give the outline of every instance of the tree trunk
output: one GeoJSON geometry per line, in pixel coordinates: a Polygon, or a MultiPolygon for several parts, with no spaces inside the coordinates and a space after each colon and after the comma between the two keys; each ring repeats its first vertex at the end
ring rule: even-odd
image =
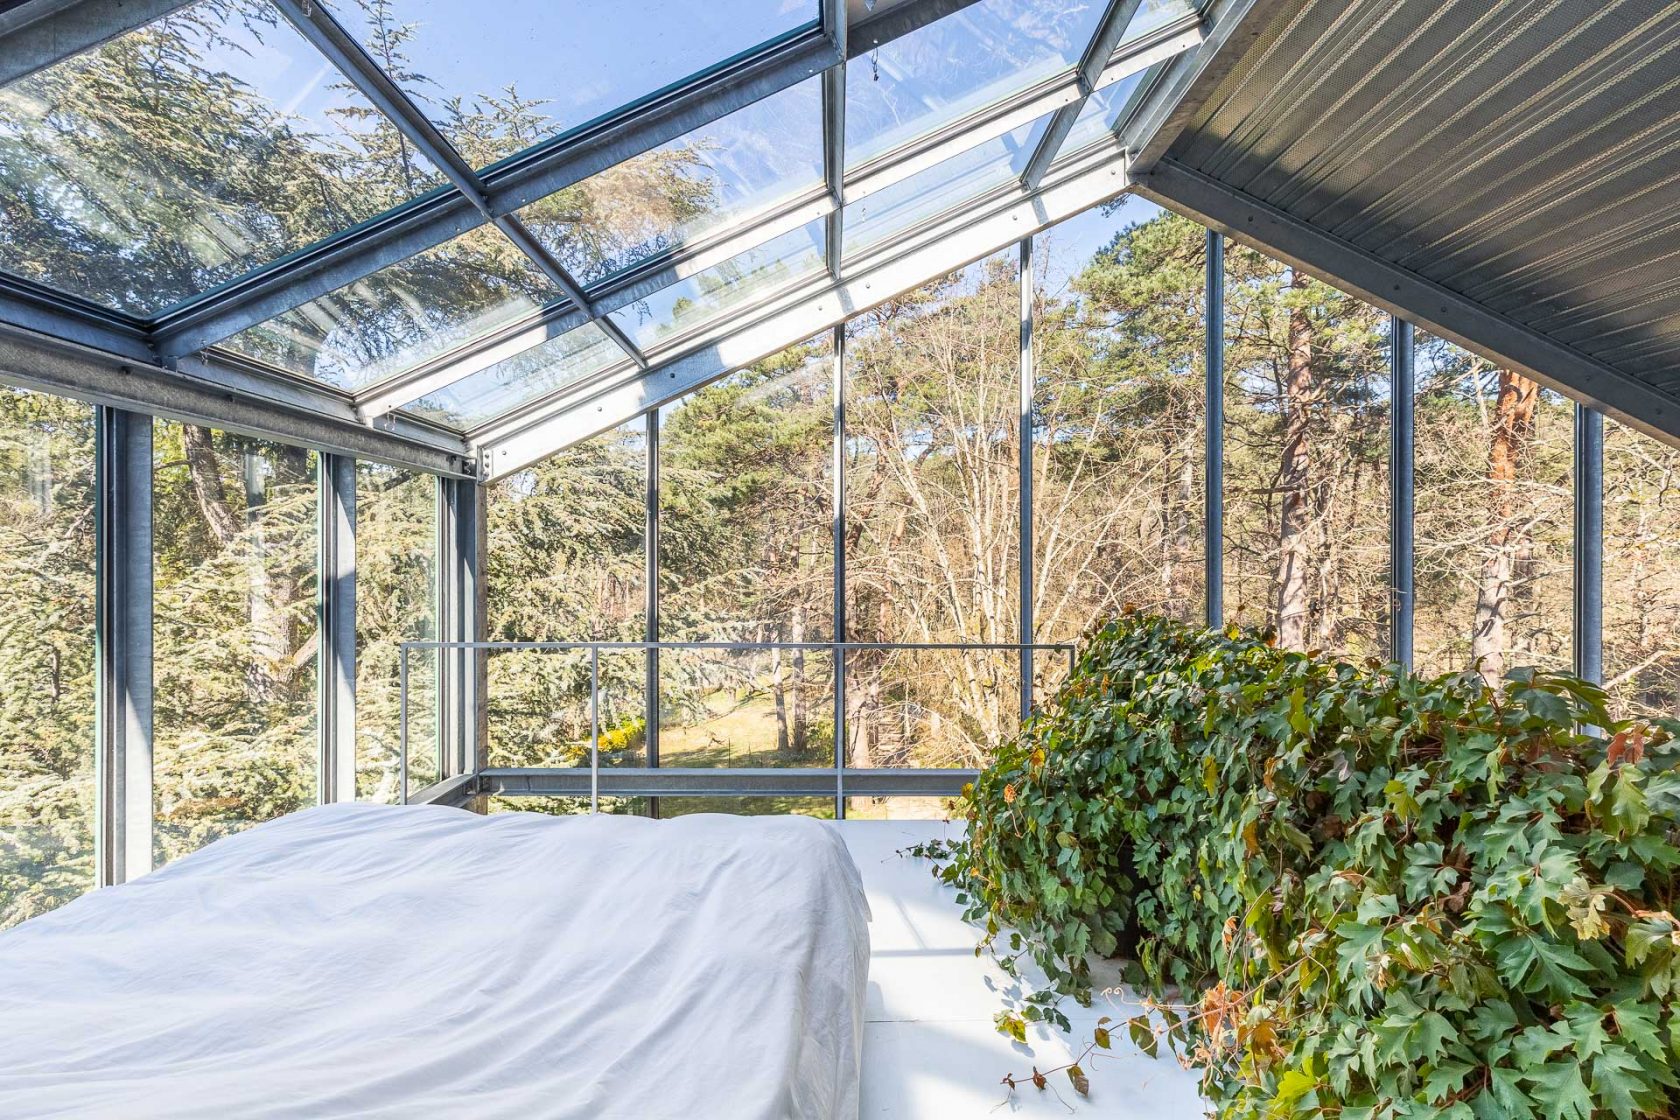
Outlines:
{"type": "MultiPolygon", "coordinates": [[[[1282,648],[1304,650],[1308,644],[1310,609],[1307,574],[1310,562],[1310,411],[1315,391],[1313,372],[1313,327],[1305,310],[1297,306],[1290,314],[1285,395],[1285,436],[1279,472],[1280,512],[1280,541],[1277,612],[1278,642],[1282,648]]],[[[1309,278],[1297,271],[1292,275],[1291,288],[1298,291],[1306,287],[1309,278]]]]}
{"type": "Polygon", "coordinates": [[[1535,382],[1507,370],[1500,370],[1493,422],[1491,426],[1487,475],[1490,529],[1478,591],[1471,641],[1471,665],[1491,683],[1496,683],[1505,675],[1508,640],[1506,629],[1514,586],[1514,571],[1518,560],[1529,552],[1528,530],[1518,514],[1517,482],[1533,435],[1539,386],[1535,382]]]}

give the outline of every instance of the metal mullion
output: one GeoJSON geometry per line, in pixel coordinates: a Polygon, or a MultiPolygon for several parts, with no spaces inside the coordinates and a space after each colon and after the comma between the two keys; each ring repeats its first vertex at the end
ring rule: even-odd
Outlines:
{"type": "Polygon", "coordinates": [[[346,456],[324,453],[318,458],[320,535],[318,583],[318,720],[319,754],[318,800],[322,803],[346,802],[355,800],[356,761],[355,740],[356,718],[356,460],[346,456]]]}
{"type": "MultiPolygon", "coordinates": [[[[830,629],[833,642],[843,643],[847,638],[845,529],[846,525],[845,382],[846,326],[842,323],[831,328],[833,424],[832,437],[832,488],[831,503],[833,566],[833,616],[830,629]]],[[[837,644],[832,651],[834,695],[834,763],[836,771],[835,804],[836,819],[845,819],[844,769],[846,758],[846,657],[844,649],[837,644]]]]}
{"type": "Polygon", "coordinates": [[[1397,316],[1391,317],[1390,548],[1390,659],[1409,670],[1414,662],[1415,567],[1414,552],[1415,474],[1415,360],[1413,324],[1397,316]]]}
{"type": "Polygon", "coordinates": [[[642,351],[614,320],[603,314],[591,303],[584,290],[557,259],[540,243],[516,217],[509,215],[493,219],[496,225],[563,293],[572,304],[585,312],[640,369],[647,369],[648,361],[642,351]]]}
{"type": "Polygon", "coordinates": [[[1204,306],[1205,347],[1204,382],[1204,570],[1206,623],[1210,628],[1223,625],[1223,564],[1224,530],[1223,475],[1224,434],[1223,429],[1224,367],[1224,248],[1222,234],[1209,228],[1205,237],[1205,283],[1204,306]]]}
{"type": "MultiPolygon", "coordinates": [[[[659,606],[659,515],[660,493],[659,450],[659,411],[656,407],[645,414],[645,489],[644,526],[645,640],[651,643],[660,641],[659,606]]],[[[655,769],[659,763],[660,693],[660,670],[658,649],[648,649],[645,661],[645,728],[644,737],[648,766],[655,769]]],[[[657,817],[657,804],[652,804],[649,811],[657,817]]]]}
{"type": "Polygon", "coordinates": [[[1077,100],[1058,109],[1031,157],[1022,176],[1022,182],[1029,190],[1035,188],[1056,157],[1094,89],[1098,77],[1119,44],[1141,4],[1141,0],[1110,0],[1105,14],[1083,55],[1077,70],[1079,96],[1077,100]]]}
{"type": "Polygon", "coordinates": [[[1574,567],[1573,653],[1575,674],[1590,682],[1603,683],[1602,632],[1603,466],[1603,414],[1585,404],[1575,403],[1573,540],[1574,567]]]}
{"type": "Polygon", "coordinates": [[[824,72],[822,80],[823,140],[824,174],[833,209],[825,218],[825,257],[829,273],[837,282],[841,276],[843,245],[843,211],[848,25],[845,0],[824,0],[823,23],[835,46],[839,61],[824,72]]]}
{"type": "MultiPolygon", "coordinates": [[[[1034,307],[1036,279],[1034,273],[1034,237],[1026,237],[1019,244],[1019,333],[1018,506],[1018,642],[1029,643],[1035,639],[1034,603],[1033,464],[1034,455],[1033,410],[1036,374],[1034,360],[1034,307]]],[[[1023,644],[1019,660],[1020,719],[1025,722],[1033,709],[1034,651],[1023,644]]]]}
{"type": "Polygon", "coordinates": [[[96,409],[95,569],[96,773],[95,880],[100,887],[124,882],[149,872],[153,864],[153,486],[153,419],[143,414],[101,406],[96,409]]]}

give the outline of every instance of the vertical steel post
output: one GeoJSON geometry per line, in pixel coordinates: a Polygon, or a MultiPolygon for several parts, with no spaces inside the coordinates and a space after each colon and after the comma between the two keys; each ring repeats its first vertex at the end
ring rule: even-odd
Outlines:
{"type": "Polygon", "coordinates": [[[1391,318],[1390,568],[1390,659],[1409,670],[1413,666],[1415,596],[1414,573],[1414,496],[1415,357],[1413,324],[1396,316],[1391,318]]]}
{"type": "Polygon", "coordinates": [[[1033,408],[1036,376],[1033,353],[1035,280],[1034,271],[1034,238],[1028,237],[1019,242],[1019,277],[1020,309],[1019,334],[1018,509],[1018,640],[1022,645],[1019,656],[1019,696],[1020,718],[1024,724],[1032,712],[1034,695],[1034,652],[1028,645],[1034,641],[1034,591],[1035,585],[1033,519],[1033,408]]]}
{"type": "Polygon", "coordinates": [[[1211,229],[1206,232],[1204,317],[1205,333],[1204,565],[1206,622],[1209,627],[1217,627],[1223,624],[1223,472],[1224,252],[1222,234],[1211,229]]]}
{"type": "Polygon", "coordinates": [[[1603,683],[1602,645],[1603,454],[1603,415],[1585,404],[1575,404],[1574,467],[1574,612],[1573,629],[1574,665],[1576,675],[1595,683],[1603,683]]]}
{"type": "MultiPolygon", "coordinates": [[[[439,638],[447,643],[473,641],[477,632],[476,608],[479,597],[479,496],[475,482],[465,479],[439,479],[439,638]]],[[[454,648],[437,651],[439,719],[438,752],[439,778],[468,773],[478,755],[478,652],[454,648]]]]}
{"type": "Polygon", "coordinates": [[[153,422],[150,416],[99,405],[95,412],[96,434],[96,816],[95,843],[96,883],[101,886],[121,883],[147,873],[153,866],[153,486],[153,422]]]}
{"type": "Polygon", "coordinates": [[[318,459],[320,538],[318,585],[318,674],[319,802],[324,803],[354,801],[356,793],[356,461],[351,457],[322,453],[318,459]]]}
{"type": "MultiPolygon", "coordinates": [[[[845,374],[846,328],[843,323],[832,328],[831,340],[833,381],[832,487],[833,605],[831,638],[838,644],[847,639],[845,530],[846,524],[845,374]]],[[[835,819],[845,818],[844,772],[847,754],[846,701],[846,660],[845,651],[836,643],[832,657],[834,689],[834,763],[836,771],[835,819]]]]}
{"type": "MultiPolygon", "coordinates": [[[[660,641],[659,604],[659,512],[660,498],[659,411],[656,407],[645,414],[645,523],[644,527],[645,641],[652,642],[660,641]]],[[[660,696],[660,650],[648,649],[645,656],[644,738],[647,766],[656,768],[659,764],[660,696]]],[[[650,798],[648,804],[649,814],[657,818],[659,811],[658,798],[650,798]]]]}

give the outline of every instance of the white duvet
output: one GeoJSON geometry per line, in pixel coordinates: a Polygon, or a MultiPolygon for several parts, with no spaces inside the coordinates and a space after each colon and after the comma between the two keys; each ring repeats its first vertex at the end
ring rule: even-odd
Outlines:
{"type": "Polygon", "coordinates": [[[0,935],[0,1117],[519,1117],[758,1120],[856,1118],[863,999],[868,964],[867,910],[858,873],[834,829],[803,817],[559,818],[527,814],[476,815],[453,808],[349,805],[311,809],[224,840],[128,885],[99,891],[0,935]]]}

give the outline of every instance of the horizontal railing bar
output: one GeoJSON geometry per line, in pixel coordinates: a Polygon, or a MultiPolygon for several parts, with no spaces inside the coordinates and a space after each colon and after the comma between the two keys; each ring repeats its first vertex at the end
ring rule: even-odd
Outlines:
{"type": "MultiPolygon", "coordinates": [[[[957,796],[965,785],[975,780],[979,771],[971,769],[889,768],[870,769],[848,768],[842,772],[832,768],[749,768],[601,767],[595,788],[600,795],[677,797],[722,796],[805,796],[833,798],[837,777],[843,778],[846,796],[957,796]]],[[[591,790],[591,770],[587,767],[568,768],[492,768],[476,774],[478,793],[496,796],[588,796],[591,790]]]]}
{"type": "Polygon", "coordinates": [[[458,805],[478,791],[478,774],[468,773],[447,778],[431,784],[412,794],[407,799],[407,804],[429,804],[458,805]]]}
{"type": "Polygon", "coordinates": [[[415,640],[401,643],[402,650],[577,650],[717,650],[724,651],[825,650],[870,651],[963,650],[996,651],[1048,650],[1073,651],[1076,643],[985,643],[977,642],[941,643],[809,642],[693,642],[671,641],[639,642],[474,642],[415,640]]]}

